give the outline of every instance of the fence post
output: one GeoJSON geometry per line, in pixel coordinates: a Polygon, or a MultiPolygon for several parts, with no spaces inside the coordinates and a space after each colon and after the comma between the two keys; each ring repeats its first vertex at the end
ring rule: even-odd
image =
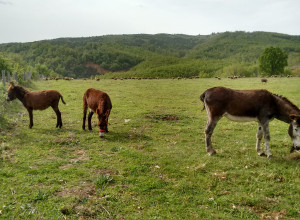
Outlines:
{"type": "Polygon", "coordinates": [[[30,81],[31,79],[31,72],[27,72],[27,80],[30,81]]]}
{"type": "Polygon", "coordinates": [[[13,77],[13,81],[16,81],[16,72],[13,72],[12,79],[13,77]]]}
{"type": "Polygon", "coordinates": [[[5,81],[6,83],[5,74],[5,70],[2,70],[2,80],[4,88],[5,86],[5,81]]]}
{"type": "Polygon", "coordinates": [[[7,73],[7,82],[10,82],[11,78],[10,76],[10,72],[8,70],[7,73]]]}
{"type": "Polygon", "coordinates": [[[26,81],[26,73],[24,71],[23,76],[23,80],[26,81]]]}

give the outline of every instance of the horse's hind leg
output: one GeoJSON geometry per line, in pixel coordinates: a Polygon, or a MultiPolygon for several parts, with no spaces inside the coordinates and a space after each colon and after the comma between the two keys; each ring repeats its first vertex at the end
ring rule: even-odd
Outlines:
{"type": "Polygon", "coordinates": [[[207,151],[209,155],[213,155],[216,154],[216,151],[212,148],[211,137],[216,126],[218,121],[217,119],[213,120],[211,120],[209,119],[206,126],[205,133],[205,137],[206,151],[207,151]]]}
{"type": "Polygon", "coordinates": [[[62,122],[61,113],[58,108],[57,113],[58,120],[59,128],[61,128],[63,124],[62,122]]]}
{"type": "Polygon", "coordinates": [[[92,117],[94,113],[94,112],[90,110],[89,114],[88,115],[88,129],[91,130],[92,130],[91,121],[92,117]]]}
{"type": "Polygon", "coordinates": [[[258,127],[258,128],[256,136],[257,140],[256,145],[256,150],[259,156],[265,156],[265,153],[261,150],[260,146],[263,135],[263,130],[261,125],[259,122],[258,127]]]}
{"type": "Polygon", "coordinates": [[[272,156],[271,151],[270,153],[270,148],[269,144],[270,140],[269,123],[270,122],[265,122],[262,126],[264,135],[265,145],[265,151],[267,155],[268,158],[271,158],[272,156]]]}
{"type": "Polygon", "coordinates": [[[62,124],[61,113],[58,108],[59,107],[53,106],[52,107],[55,112],[57,116],[57,120],[56,129],[57,127],[61,128],[62,126],[62,124]]]}
{"type": "Polygon", "coordinates": [[[28,110],[30,122],[29,126],[30,130],[33,126],[33,109],[31,108],[26,109],[28,110]]]}

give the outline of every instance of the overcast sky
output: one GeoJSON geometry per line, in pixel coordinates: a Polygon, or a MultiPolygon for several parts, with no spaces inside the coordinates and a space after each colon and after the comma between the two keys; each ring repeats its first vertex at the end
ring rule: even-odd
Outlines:
{"type": "Polygon", "coordinates": [[[15,42],[27,42],[64,37],[84,37],[105,35],[112,34],[135,34],[144,33],[148,34],[167,33],[171,34],[206,35],[214,32],[237,31],[262,31],[282,33],[293,35],[300,35],[300,0],[0,0],[0,43],[15,42]]]}

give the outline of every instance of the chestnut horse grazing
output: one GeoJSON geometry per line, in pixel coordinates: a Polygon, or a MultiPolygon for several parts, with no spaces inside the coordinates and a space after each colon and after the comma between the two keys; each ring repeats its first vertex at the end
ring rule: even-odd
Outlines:
{"type": "Polygon", "coordinates": [[[96,113],[98,118],[99,134],[100,137],[103,138],[105,132],[108,132],[107,126],[108,124],[108,119],[112,108],[112,104],[110,98],[107,93],[91,88],[84,93],[83,100],[83,122],[82,129],[85,130],[85,125],[87,110],[88,107],[90,110],[88,117],[88,129],[92,131],[91,120],[91,119],[94,113],[96,113]]]}
{"type": "Polygon", "coordinates": [[[64,104],[66,104],[64,101],[62,96],[58,91],[54,90],[33,91],[29,91],[24,88],[21,86],[14,85],[14,83],[10,81],[10,85],[8,89],[8,94],[7,101],[11,101],[17,98],[21,101],[27,110],[29,114],[30,121],[29,128],[32,128],[33,124],[33,110],[43,110],[51,106],[55,112],[57,116],[57,122],[56,127],[62,128],[62,124],[61,113],[59,110],[58,105],[60,98],[64,104]]]}
{"type": "Polygon", "coordinates": [[[267,157],[272,157],[269,144],[270,139],[269,126],[269,122],[274,118],[290,124],[288,133],[292,139],[293,143],[291,150],[292,153],[295,150],[300,150],[300,109],[286,98],[278,95],[276,95],[271,93],[266,90],[237,90],[221,87],[216,87],[206,90],[200,97],[201,101],[203,101],[208,115],[208,120],[205,131],[206,150],[211,156],[217,152],[212,148],[211,137],[218,121],[224,116],[233,121],[257,121],[258,123],[256,150],[259,156],[263,156],[266,152],[267,157]],[[260,145],[263,135],[265,140],[265,153],[261,150],[260,145]]]}

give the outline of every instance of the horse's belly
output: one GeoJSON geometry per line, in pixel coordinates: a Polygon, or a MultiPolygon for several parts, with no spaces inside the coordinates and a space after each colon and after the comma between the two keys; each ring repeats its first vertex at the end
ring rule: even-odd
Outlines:
{"type": "Polygon", "coordinates": [[[255,117],[240,116],[230,115],[232,114],[225,113],[224,116],[229,119],[233,121],[240,122],[248,122],[253,121],[257,121],[259,120],[255,117]]]}

